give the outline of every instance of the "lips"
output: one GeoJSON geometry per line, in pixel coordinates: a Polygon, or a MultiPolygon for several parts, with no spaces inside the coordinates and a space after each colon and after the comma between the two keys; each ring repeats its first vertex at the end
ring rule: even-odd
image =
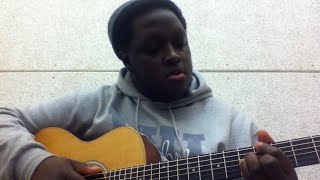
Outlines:
{"type": "Polygon", "coordinates": [[[168,74],[168,79],[171,80],[181,80],[185,78],[186,77],[185,73],[181,70],[179,69],[177,69],[168,74]]]}

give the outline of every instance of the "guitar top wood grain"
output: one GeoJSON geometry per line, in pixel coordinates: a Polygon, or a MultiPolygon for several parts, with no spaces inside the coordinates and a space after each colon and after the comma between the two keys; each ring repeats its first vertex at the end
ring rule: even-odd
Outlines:
{"type": "Polygon", "coordinates": [[[122,127],[115,129],[93,141],[83,141],[67,131],[59,128],[52,127],[41,130],[35,134],[35,140],[43,144],[49,152],[58,156],[63,157],[83,162],[91,161],[94,160],[103,163],[108,170],[112,170],[155,162],[159,162],[160,160],[159,154],[156,148],[150,143],[140,134],[132,128],[128,127],[122,127]]]}

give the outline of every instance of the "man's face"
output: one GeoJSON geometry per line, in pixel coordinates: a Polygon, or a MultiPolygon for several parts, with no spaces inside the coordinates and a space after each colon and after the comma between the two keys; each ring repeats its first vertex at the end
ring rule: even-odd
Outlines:
{"type": "Polygon", "coordinates": [[[186,32],[181,23],[174,13],[169,10],[163,9],[156,9],[136,18],[133,23],[133,38],[129,45],[127,53],[127,62],[125,64],[133,74],[133,79],[136,87],[141,93],[155,101],[160,101],[167,102],[179,99],[184,97],[188,91],[192,78],[192,67],[191,56],[187,38],[186,32]]]}

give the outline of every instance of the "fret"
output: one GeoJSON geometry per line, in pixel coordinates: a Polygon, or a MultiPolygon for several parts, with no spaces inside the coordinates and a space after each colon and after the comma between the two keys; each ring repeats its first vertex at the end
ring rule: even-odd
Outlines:
{"type": "Polygon", "coordinates": [[[120,169],[120,174],[119,178],[121,179],[125,179],[126,175],[126,170],[124,169],[120,169]]]}
{"type": "Polygon", "coordinates": [[[224,152],[226,165],[227,177],[231,179],[232,179],[236,178],[241,177],[241,172],[239,164],[239,160],[238,151],[237,151],[231,150],[233,151],[228,151],[224,152]]]}
{"type": "Polygon", "coordinates": [[[149,180],[152,179],[152,174],[151,167],[153,166],[149,165],[146,165],[145,168],[144,176],[145,180],[149,180]]]}
{"type": "Polygon", "coordinates": [[[177,166],[178,161],[176,160],[172,161],[169,161],[168,164],[168,174],[170,175],[168,175],[170,178],[170,180],[177,180],[178,178],[178,164],[177,166]]]}
{"type": "MultiPolygon", "coordinates": [[[[241,159],[239,149],[237,147],[236,152],[237,150],[238,161],[240,167],[240,163],[241,159]]],[[[241,177],[243,177],[241,170],[240,171],[241,177]]]]}
{"type": "Polygon", "coordinates": [[[313,141],[316,151],[320,158],[320,136],[313,136],[313,141]]]}
{"type": "Polygon", "coordinates": [[[166,167],[167,165],[167,175],[168,179],[167,177],[168,180],[170,179],[170,176],[169,171],[170,173],[169,168],[169,162],[165,162],[167,163],[166,167]]]}
{"type": "Polygon", "coordinates": [[[152,174],[151,172],[152,175],[151,177],[153,177],[150,179],[159,179],[159,163],[156,163],[151,165],[152,171],[151,169],[152,174]]]}
{"type": "Polygon", "coordinates": [[[161,178],[161,172],[160,161],[158,164],[158,179],[160,180],[161,178]]]}
{"type": "Polygon", "coordinates": [[[119,172],[117,178],[118,180],[122,178],[120,177],[124,177],[123,176],[122,172],[123,173],[120,168],[118,171],[119,172]]]}
{"type": "Polygon", "coordinates": [[[199,160],[199,155],[197,156],[198,166],[198,171],[199,179],[201,180],[201,173],[200,166],[201,168],[199,160]]]}
{"type": "Polygon", "coordinates": [[[187,178],[192,179],[199,179],[199,173],[198,158],[196,157],[191,157],[193,158],[188,158],[188,163],[189,177],[187,178]]]}
{"type": "Polygon", "coordinates": [[[132,167],[128,168],[127,168],[125,173],[126,175],[125,174],[125,179],[131,179],[131,173],[132,167]]]}
{"type": "Polygon", "coordinates": [[[146,172],[145,165],[143,165],[143,175],[142,176],[144,180],[145,180],[146,175],[145,172],[146,172]]]}
{"type": "Polygon", "coordinates": [[[210,157],[212,157],[210,153],[209,155],[210,159],[209,157],[210,164],[211,176],[212,180],[214,180],[214,173],[213,169],[212,158],[210,157]]]}
{"type": "Polygon", "coordinates": [[[272,146],[276,147],[281,149],[285,155],[286,155],[293,166],[294,167],[298,167],[298,163],[296,157],[293,147],[292,142],[291,140],[287,141],[282,141],[275,144],[272,144],[272,146]]]}
{"type": "Polygon", "coordinates": [[[161,162],[163,163],[159,163],[160,177],[160,179],[164,179],[162,180],[168,179],[168,172],[167,171],[168,167],[167,162],[161,162]]]}
{"type": "Polygon", "coordinates": [[[300,139],[292,140],[292,146],[296,156],[297,161],[299,166],[304,166],[319,163],[319,161],[318,161],[315,149],[314,149],[312,140],[309,138],[302,138],[300,139]]]}
{"type": "Polygon", "coordinates": [[[179,159],[178,171],[179,179],[184,179],[182,180],[187,179],[188,179],[188,172],[187,167],[188,169],[187,163],[188,163],[187,159],[181,159],[180,161],[179,159]]]}
{"type": "Polygon", "coordinates": [[[319,153],[318,153],[315,143],[314,139],[311,135],[311,139],[316,153],[318,160],[319,164],[320,162],[319,153]]]}
{"type": "Polygon", "coordinates": [[[222,154],[223,154],[224,168],[226,177],[226,179],[228,179],[228,175],[227,171],[226,164],[225,152],[223,150],[222,154]]]}
{"type": "Polygon", "coordinates": [[[150,164],[150,170],[151,180],[153,177],[153,167],[152,169],[153,164],[150,164]]]}
{"type": "Polygon", "coordinates": [[[143,180],[144,175],[143,177],[144,171],[144,166],[138,166],[137,169],[137,178],[135,179],[139,180],[143,180]]]}
{"type": "Polygon", "coordinates": [[[119,170],[115,170],[114,179],[114,180],[119,179],[119,172],[120,174],[119,170]]]}
{"type": "Polygon", "coordinates": [[[176,166],[177,164],[177,179],[179,180],[180,175],[179,174],[179,160],[176,160],[177,162],[176,166]]]}
{"type": "Polygon", "coordinates": [[[210,157],[211,155],[211,160],[213,172],[214,178],[216,180],[223,180],[227,179],[226,176],[225,171],[225,167],[223,159],[223,155],[222,153],[219,153],[215,154],[211,154],[210,157]]]}
{"type": "MultiPolygon", "coordinates": [[[[294,158],[295,163],[294,167],[298,167],[299,164],[298,163],[295,152],[293,148],[292,142],[290,139],[290,145],[292,152],[292,154],[294,158]]],[[[282,150],[286,152],[285,153],[287,156],[287,157],[291,157],[289,155],[291,154],[289,153],[290,151],[288,148],[287,152],[284,147],[282,150]]]]}
{"type": "Polygon", "coordinates": [[[137,167],[131,167],[131,178],[129,179],[136,179],[137,177],[137,171],[138,171],[137,167]]]}
{"type": "Polygon", "coordinates": [[[115,172],[114,171],[110,171],[110,176],[109,177],[113,180],[114,180],[115,174],[115,172]]]}
{"type": "Polygon", "coordinates": [[[186,157],[187,165],[187,175],[188,179],[190,179],[189,176],[189,172],[190,174],[189,169],[189,164],[188,157],[186,157]]]}
{"type": "Polygon", "coordinates": [[[213,177],[213,172],[211,162],[211,158],[210,160],[211,156],[209,155],[201,155],[203,156],[198,156],[199,168],[199,173],[201,180],[211,180],[215,177],[213,177]]]}
{"type": "Polygon", "coordinates": [[[241,159],[239,149],[237,148],[236,150],[238,158],[239,164],[241,159]]]}

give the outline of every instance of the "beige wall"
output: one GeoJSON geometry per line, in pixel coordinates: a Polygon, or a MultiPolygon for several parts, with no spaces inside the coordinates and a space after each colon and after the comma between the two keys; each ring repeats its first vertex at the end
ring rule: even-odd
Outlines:
{"type": "MultiPolygon", "coordinates": [[[[188,33],[195,69],[202,71],[212,88],[216,96],[240,108],[256,121],[259,125],[270,132],[276,140],[282,140],[320,134],[320,1],[316,0],[224,0],[176,0],[185,14],[188,24],[188,33]]],[[[28,1],[10,0],[0,0],[0,106],[19,106],[31,103],[36,103],[78,88],[94,86],[114,82],[121,64],[114,55],[107,37],[107,22],[113,10],[124,1],[118,0],[94,0],[90,1],[82,0],[32,0],[28,1]]],[[[319,165],[296,169],[301,179],[320,179],[319,165]]]]}

